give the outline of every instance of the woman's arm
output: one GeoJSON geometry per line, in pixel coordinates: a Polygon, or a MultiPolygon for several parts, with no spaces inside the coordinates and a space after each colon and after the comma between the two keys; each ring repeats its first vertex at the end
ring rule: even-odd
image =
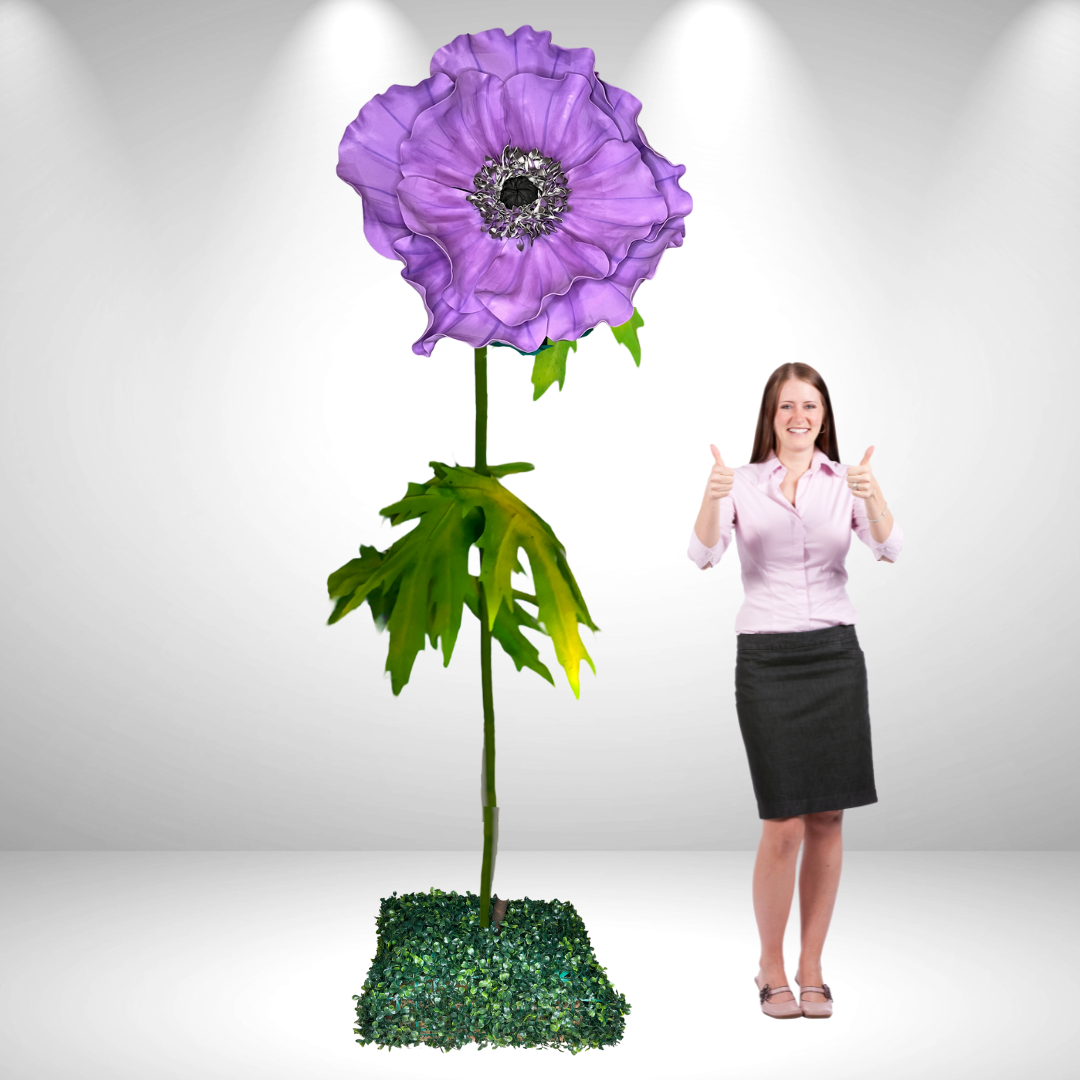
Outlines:
{"type": "MultiPolygon", "coordinates": [[[[866,499],[867,522],[871,535],[876,543],[883,543],[890,535],[893,525],[893,519],[891,511],[887,510],[887,502],[884,498],[879,487],[875,483],[875,489],[866,499]],[[882,508],[886,508],[886,513],[882,515],[882,508]],[[881,520],[871,520],[880,518],[881,520]]],[[[884,558],[882,561],[892,561],[884,558]]]]}
{"type": "Polygon", "coordinates": [[[688,544],[688,557],[701,569],[706,569],[717,564],[731,542],[735,523],[734,505],[730,497],[711,499],[711,492],[708,488],[688,544]]]}
{"type": "Polygon", "coordinates": [[[714,459],[698,516],[689,543],[688,556],[701,570],[716,564],[729,544],[734,520],[734,508],[730,496],[734,481],[734,469],[725,465],[719,452],[715,445],[709,444],[714,459]],[[719,545],[719,551],[713,550],[719,545]]]}
{"type": "Polygon", "coordinates": [[[703,498],[699,514],[695,523],[694,530],[699,540],[705,547],[710,548],[716,544],[721,537],[720,520],[720,505],[722,500],[711,498],[709,489],[707,485],[703,498]]]}
{"type": "MultiPolygon", "coordinates": [[[[875,481],[873,492],[862,501],[863,507],[861,514],[857,511],[852,523],[864,541],[870,545],[880,545],[889,540],[888,550],[899,551],[903,541],[902,531],[895,521],[880,488],[875,481]],[[874,517],[881,520],[873,521],[874,517]]],[[[894,559],[882,554],[878,561],[894,563],[894,559]]]]}

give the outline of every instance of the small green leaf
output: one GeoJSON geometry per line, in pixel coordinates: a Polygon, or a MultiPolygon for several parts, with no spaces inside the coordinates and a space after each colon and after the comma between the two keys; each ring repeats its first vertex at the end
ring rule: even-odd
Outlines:
{"type": "Polygon", "coordinates": [[[526,462],[516,462],[500,465],[491,465],[487,466],[487,471],[489,475],[500,478],[504,476],[516,473],[520,473],[534,470],[535,466],[526,462]]]}
{"type": "Polygon", "coordinates": [[[612,327],[612,332],[618,342],[628,348],[634,360],[636,366],[640,366],[641,353],[637,333],[638,329],[644,325],[642,318],[635,307],[631,319],[617,327],[612,327]]]}
{"type": "Polygon", "coordinates": [[[536,354],[531,380],[534,385],[533,401],[544,394],[553,382],[558,381],[560,392],[564,383],[566,371],[566,361],[569,351],[577,349],[577,341],[560,340],[536,354]]]}

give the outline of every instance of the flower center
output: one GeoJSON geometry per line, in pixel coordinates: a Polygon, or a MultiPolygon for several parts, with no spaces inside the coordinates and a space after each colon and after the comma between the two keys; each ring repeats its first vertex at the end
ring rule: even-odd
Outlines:
{"type": "Polygon", "coordinates": [[[537,200],[539,196],[539,189],[524,176],[512,176],[504,183],[499,196],[499,200],[505,207],[512,208],[526,206],[537,200]]]}
{"type": "Polygon", "coordinates": [[[554,232],[561,221],[561,215],[571,209],[567,201],[570,192],[560,161],[544,156],[537,148],[527,151],[508,145],[497,160],[486,156],[484,164],[474,178],[475,190],[465,196],[478,211],[484,223],[483,230],[495,240],[516,239],[518,250],[523,249],[526,236],[531,244],[537,236],[554,232]]]}

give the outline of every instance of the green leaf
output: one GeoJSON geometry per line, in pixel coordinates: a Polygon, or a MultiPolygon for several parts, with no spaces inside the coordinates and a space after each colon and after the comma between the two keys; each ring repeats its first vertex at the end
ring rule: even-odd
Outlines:
{"type": "MultiPolygon", "coordinates": [[[[328,577],[328,590],[331,598],[336,598],[335,606],[328,620],[328,625],[336,622],[357,604],[351,603],[356,590],[367,583],[372,574],[381,567],[388,553],[380,552],[373,547],[361,545],[361,558],[352,560],[328,577]]],[[[397,597],[400,579],[396,579],[385,589],[376,584],[368,588],[366,598],[377,630],[381,632],[387,625],[397,597]]]]}
{"type": "Polygon", "coordinates": [[[561,391],[565,379],[566,369],[566,361],[569,351],[577,349],[577,341],[560,340],[536,354],[531,380],[534,385],[533,401],[537,400],[557,380],[561,391]]]}
{"type": "MultiPolygon", "coordinates": [[[[373,547],[360,545],[361,558],[351,560],[328,577],[328,591],[331,599],[336,598],[335,607],[328,620],[328,625],[335,623],[342,617],[355,589],[365,584],[373,572],[381,567],[385,555],[373,547]]],[[[372,603],[372,611],[378,627],[378,619],[375,615],[374,601],[372,603]]],[[[382,590],[375,590],[381,595],[382,590]]]]}
{"type": "Polygon", "coordinates": [[[419,516],[419,524],[383,553],[362,546],[360,559],[352,560],[328,577],[328,594],[336,603],[328,622],[333,624],[368,599],[377,626],[384,626],[391,632],[386,669],[390,671],[393,694],[397,695],[408,681],[417,653],[424,648],[425,634],[435,648],[440,638],[445,667],[450,661],[459,630],[465,592],[470,586],[468,551],[482,529],[483,517],[477,510],[462,512],[461,504],[439,488],[437,479],[423,485],[409,484],[407,497],[381,512],[395,524],[419,516]]]}
{"type": "Polygon", "coordinates": [[[515,473],[520,473],[534,470],[535,466],[529,463],[523,462],[515,462],[502,465],[491,465],[487,466],[487,471],[489,475],[500,478],[515,473]]]}
{"type": "Polygon", "coordinates": [[[476,507],[483,511],[484,531],[476,542],[482,554],[480,579],[484,586],[489,627],[493,629],[501,605],[505,602],[512,614],[515,610],[511,573],[521,569],[516,552],[523,547],[530,563],[535,589],[539,623],[552,640],[558,661],[564,669],[575,696],[579,697],[579,666],[583,659],[596,671],[578,632],[578,622],[597,632],[565,556],[565,551],[549,525],[494,478],[465,467],[452,467],[439,463],[432,463],[445,477],[446,490],[465,506],[476,507]]]}
{"type": "MultiPolygon", "coordinates": [[[[523,665],[536,672],[554,686],[554,680],[549,670],[539,657],[539,651],[532,642],[520,632],[521,625],[539,632],[544,632],[539,623],[518,603],[512,612],[507,604],[503,603],[500,607],[491,633],[513,661],[517,670],[521,672],[523,665]]],[[[471,612],[479,618],[477,577],[471,576],[472,590],[465,593],[465,602],[471,612]]],[[[514,597],[535,602],[535,598],[514,590],[514,597]]]]}
{"type": "Polygon", "coordinates": [[[617,342],[628,347],[636,366],[640,366],[641,353],[637,333],[638,329],[644,325],[642,318],[635,307],[631,318],[620,326],[611,328],[617,342]]]}
{"type": "MultiPolygon", "coordinates": [[[[596,630],[558,540],[548,524],[499,483],[499,478],[464,467],[431,462],[436,477],[424,484],[409,484],[405,498],[379,511],[395,525],[418,518],[417,526],[382,553],[370,546],[328,577],[328,594],[336,603],[328,622],[333,624],[367,600],[377,626],[391,632],[387,664],[395,696],[407,683],[426,634],[433,648],[441,641],[445,667],[449,664],[465,604],[479,617],[485,615],[492,633],[520,671],[524,665],[554,683],[535,646],[520,632],[523,627],[549,635],[575,695],[579,696],[579,666],[583,659],[596,671],[577,630],[578,622],[596,630]],[[528,557],[536,590],[535,597],[511,588],[511,573],[524,571],[517,553],[523,547],[528,557]],[[481,574],[488,611],[479,613],[477,579],[468,573],[468,548],[474,543],[481,549],[481,574]],[[536,605],[539,614],[535,618],[520,605],[524,602],[536,605]]],[[[494,467],[504,473],[530,469],[526,462],[494,467]]]]}

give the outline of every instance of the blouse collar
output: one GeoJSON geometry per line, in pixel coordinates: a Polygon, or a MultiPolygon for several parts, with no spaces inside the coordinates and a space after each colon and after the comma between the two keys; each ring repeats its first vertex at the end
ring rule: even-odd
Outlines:
{"type": "MultiPolygon", "coordinates": [[[[808,473],[815,473],[824,468],[832,475],[839,475],[839,463],[833,463],[821,449],[816,447],[808,473]]],[[[775,451],[770,451],[768,458],[758,465],[759,473],[759,479],[764,480],[770,478],[776,472],[785,468],[776,455],[775,451]]]]}

